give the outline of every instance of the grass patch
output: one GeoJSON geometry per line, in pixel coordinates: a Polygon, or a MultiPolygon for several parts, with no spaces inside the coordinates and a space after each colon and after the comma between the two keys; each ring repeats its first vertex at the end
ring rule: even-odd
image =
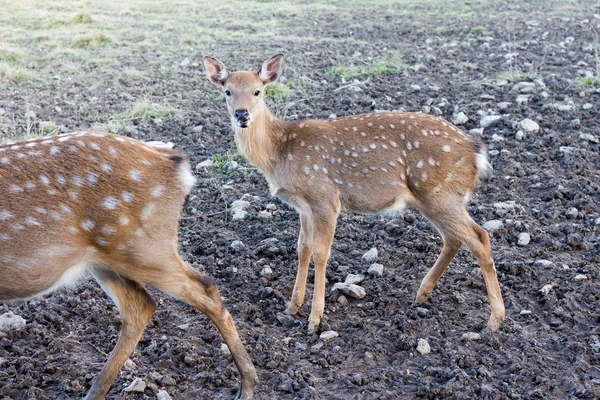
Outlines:
{"type": "Polygon", "coordinates": [[[587,76],[585,77],[579,78],[576,82],[577,85],[582,87],[589,88],[600,88],[600,77],[596,76],[591,77],[587,76]]]}
{"type": "Polygon", "coordinates": [[[81,11],[83,12],[79,12],[71,19],[71,23],[84,24],[91,24],[93,21],[91,14],[81,11]]]}
{"type": "Polygon", "coordinates": [[[271,99],[276,102],[282,101],[286,97],[291,93],[291,89],[284,84],[276,82],[265,87],[264,92],[266,98],[271,99]]]}
{"type": "Polygon", "coordinates": [[[113,133],[118,134],[124,134],[133,132],[135,129],[131,121],[127,120],[110,120],[105,123],[96,123],[92,125],[92,129],[96,131],[100,131],[113,133]]]}
{"type": "Polygon", "coordinates": [[[146,97],[134,103],[128,111],[116,115],[113,121],[137,121],[145,123],[149,123],[159,119],[164,119],[177,114],[177,110],[170,106],[152,102],[149,97],[146,97]]]}
{"type": "Polygon", "coordinates": [[[29,80],[33,78],[33,74],[27,70],[22,68],[14,67],[11,66],[5,62],[0,62],[0,80],[9,80],[18,83],[23,82],[29,80]]]}
{"type": "Polygon", "coordinates": [[[362,76],[374,77],[396,73],[406,68],[406,66],[397,55],[389,55],[385,59],[363,67],[355,66],[357,65],[345,66],[338,66],[329,69],[329,73],[345,79],[353,79],[362,76]]]}
{"type": "Polygon", "coordinates": [[[23,53],[19,50],[11,48],[3,44],[0,44],[0,61],[9,62],[14,62],[19,61],[22,57],[23,53]]]}
{"type": "Polygon", "coordinates": [[[532,72],[523,72],[515,70],[506,71],[501,73],[497,75],[496,80],[505,80],[512,83],[515,82],[522,82],[524,81],[529,82],[533,82],[538,77],[532,72]]]}
{"type": "Polygon", "coordinates": [[[479,26],[475,27],[473,27],[470,32],[472,35],[476,35],[483,36],[488,34],[487,30],[483,27],[479,26]]]}
{"type": "Polygon", "coordinates": [[[98,35],[92,36],[81,37],[74,42],[74,47],[79,48],[84,48],[92,46],[98,46],[107,44],[113,42],[110,38],[103,33],[99,33],[98,35]]]}
{"type": "Polygon", "coordinates": [[[238,152],[234,150],[228,150],[227,152],[214,154],[211,157],[214,163],[215,170],[224,173],[230,173],[234,171],[225,167],[230,162],[234,161],[238,163],[238,165],[241,165],[245,162],[238,152]]]}

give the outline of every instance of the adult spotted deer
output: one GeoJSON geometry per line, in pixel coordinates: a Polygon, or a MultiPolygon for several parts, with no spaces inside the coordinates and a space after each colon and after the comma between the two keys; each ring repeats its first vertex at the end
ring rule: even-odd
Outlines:
{"type": "Polygon", "coordinates": [[[313,333],[318,327],[324,308],[326,268],[338,216],[341,211],[366,212],[396,211],[408,205],[418,209],[435,225],[443,238],[442,252],[433,267],[424,278],[417,293],[416,302],[425,302],[444,271],[464,242],[476,258],[483,272],[491,308],[488,328],[495,332],[506,315],[492,257],[488,233],[470,218],[465,206],[478,180],[490,169],[484,145],[442,119],[428,114],[391,112],[366,114],[332,120],[311,120],[289,123],[278,120],[268,109],[264,100],[264,87],[280,77],[283,55],[277,55],[264,62],[258,72],[248,71],[230,72],[221,61],[205,56],[204,63],[209,80],[223,89],[238,148],[267,178],[272,194],[299,211],[301,224],[298,242],[298,271],[291,299],[286,311],[295,315],[304,298],[308,267],[311,256],[315,267],[314,291],[308,331],[313,333]]]}
{"type": "Polygon", "coordinates": [[[155,309],[155,304],[143,285],[151,285],[190,304],[208,316],[217,327],[230,350],[241,376],[240,399],[252,399],[257,376],[251,361],[242,344],[230,315],[223,305],[215,280],[192,269],[178,256],[178,221],[185,199],[192,187],[194,180],[188,163],[182,154],[154,143],[148,144],[113,134],[92,132],[76,132],[71,134],[42,138],[0,146],[0,290],[0,301],[24,299],[45,294],[74,281],[88,270],[118,307],[122,318],[121,334],[115,347],[85,399],[103,399],[124,363],[132,353],[155,309]]]}

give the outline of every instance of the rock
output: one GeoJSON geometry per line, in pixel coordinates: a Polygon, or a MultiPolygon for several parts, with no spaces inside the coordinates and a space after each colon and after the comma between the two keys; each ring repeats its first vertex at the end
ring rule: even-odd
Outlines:
{"type": "Polygon", "coordinates": [[[421,337],[418,341],[417,349],[416,349],[420,354],[425,355],[430,353],[431,351],[430,345],[429,345],[428,341],[422,338],[421,337]]]}
{"type": "Polygon", "coordinates": [[[523,140],[524,136],[525,138],[525,133],[521,130],[520,130],[516,133],[515,138],[518,140],[523,140]]]}
{"type": "Polygon", "coordinates": [[[499,229],[503,227],[503,222],[499,220],[489,220],[491,221],[486,221],[483,225],[483,227],[486,231],[491,232],[495,232],[499,230],[499,229]]]}
{"type": "Polygon", "coordinates": [[[517,95],[516,100],[515,100],[517,104],[521,105],[523,104],[527,104],[529,100],[530,95],[526,95],[520,94],[521,95],[517,95]]]}
{"type": "Polygon", "coordinates": [[[512,87],[511,91],[515,92],[524,93],[534,93],[536,90],[535,84],[531,82],[519,82],[512,87]]]}
{"type": "Polygon", "coordinates": [[[519,122],[519,125],[520,129],[527,133],[529,133],[533,134],[538,133],[540,129],[538,123],[528,118],[526,118],[519,122]]]}
{"type": "Polygon", "coordinates": [[[529,244],[531,239],[530,234],[525,232],[523,232],[518,235],[518,245],[521,246],[525,246],[529,244]]]}
{"type": "Polygon", "coordinates": [[[366,296],[366,292],[364,288],[355,284],[350,284],[338,282],[332,287],[332,292],[336,292],[339,291],[345,295],[357,299],[362,299],[366,296]]]}
{"type": "Polygon", "coordinates": [[[585,133],[583,133],[579,135],[579,138],[583,140],[586,140],[593,143],[600,143],[600,139],[597,137],[591,134],[585,133]]]}
{"type": "Polygon", "coordinates": [[[172,400],[172,397],[164,390],[162,390],[157,393],[157,400],[172,400]]]}
{"type": "Polygon", "coordinates": [[[371,276],[379,277],[383,276],[384,266],[381,264],[380,264],[375,263],[371,265],[368,270],[368,274],[371,276]]]}
{"type": "Polygon", "coordinates": [[[136,369],[137,367],[137,365],[130,359],[128,359],[124,364],[124,369],[130,371],[132,371],[136,369]]]}
{"type": "Polygon", "coordinates": [[[15,314],[11,311],[7,312],[7,313],[0,315],[0,331],[5,331],[7,332],[13,330],[18,330],[23,329],[26,325],[26,320],[20,316],[15,314]]]}
{"type": "Polygon", "coordinates": [[[223,354],[227,355],[231,355],[231,353],[229,348],[226,343],[222,343],[220,347],[220,350],[223,354]]]}
{"type": "Polygon", "coordinates": [[[169,376],[163,376],[160,381],[161,385],[166,386],[176,386],[177,384],[176,380],[173,377],[169,376]]]}
{"type": "Polygon", "coordinates": [[[134,392],[143,393],[146,388],[146,383],[140,378],[135,378],[130,385],[125,388],[124,391],[127,392],[134,392]]]}
{"type": "Polygon", "coordinates": [[[466,123],[469,119],[467,115],[463,112],[459,112],[459,113],[454,115],[452,118],[452,122],[456,125],[460,125],[466,123]]]}
{"type": "Polygon", "coordinates": [[[579,274],[574,277],[575,282],[576,281],[586,280],[589,278],[585,275],[583,274],[579,274]]]}
{"type": "Polygon", "coordinates": [[[506,139],[502,136],[497,134],[493,134],[492,137],[492,141],[497,142],[501,142],[505,140],[506,139]]]}
{"type": "Polygon", "coordinates": [[[307,344],[298,342],[295,342],[294,345],[295,348],[299,350],[303,350],[303,351],[307,350],[307,344]]]}
{"type": "Polygon", "coordinates": [[[522,310],[521,310],[519,314],[522,315],[531,315],[533,311],[524,309],[522,310]]]}
{"type": "Polygon", "coordinates": [[[496,125],[501,121],[502,117],[498,115],[493,115],[489,116],[486,116],[480,119],[480,125],[482,128],[486,128],[491,127],[496,125]]]}
{"type": "Polygon", "coordinates": [[[347,299],[344,295],[340,295],[337,300],[337,303],[343,306],[346,306],[348,304],[348,300],[347,299]]]}
{"type": "Polygon", "coordinates": [[[484,131],[484,129],[482,128],[475,128],[470,130],[469,129],[469,134],[473,135],[474,136],[482,136],[484,131]]]}
{"type": "Polygon", "coordinates": [[[241,220],[245,219],[247,215],[247,211],[245,210],[250,204],[248,201],[244,200],[237,200],[232,203],[230,209],[231,207],[232,219],[235,220],[241,220]]]}
{"type": "Polygon", "coordinates": [[[544,286],[538,291],[544,296],[548,295],[551,290],[553,290],[554,286],[554,284],[548,284],[544,286]]]}
{"type": "Polygon", "coordinates": [[[569,123],[569,127],[572,128],[576,129],[581,127],[581,123],[579,119],[578,118],[571,120],[569,123]]]}
{"type": "Polygon", "coordinates": [[[268,278],[272,277],[273,273],[273,271],[271,267],[269,266],[265,266],[261,271],[261,276],[268,278]]]}
{"type": "Polygon", "coordinates": [[[502,111],[507,109],[511,107],[512,104],[509,102],[501,102],[497,104],[498,109],[502,111]]]}
{"type": "Polygon", "coordinates": [[[235,251],[240,251],[246,248],[245,244],[242,241],[238,240],[236,240],[231,243],[230,248],[235,251]]]}
{"type": "Polygon", "coordinates": [[[336,331],[330,330],[328,331],[322,332],[319,337],[320,339],[321,340],[326,341],[330,340],[339,336],[339,335],[336,331]]]}
{"type": "Polygon", "coordinates": [[[234,171],[238,168],[239,164],[235,161],[233,160],[226,162],[223,166],[223,170],[228,173],[230,173],[234,171]]]}
{"type": "Polygon", "coordinates": [[[356,284],[360,283],[364,280],[364,276],[359,274],[348,274],[345,279],[344,283],[349,284],[356,284]]]}
{"type": "Polygon", "coordinates": [[[273,211],[277,210],[277,206],[274,204],[271,203],[267,204],[265,208],[269,211],[273,211]]]}
{"type": "Polygon", "coordinates": [[[421,90],[421,86],[415,84],[411,84],[413,85],[410,85],[410,88],[412,92],[419,92],[421,90]]]}
{"type": "Polygon", "coordinates": [[[481,336],[479,333],[473,332],[467,332],[462,335],[462,338],[468,340],[476,341],[481,340],[481,336]]]}
{"type": "Polygon", "coordinates": [[[573,207],[571,207],[565,212],[565,216],[566,216],[571,219],[573,219],[577,218],[578,214],[579,214],[577,208],[573,207]]]}
{"type": "Polygon", "coordinates": [[[593,107],[594,106],[590,103],[587,103],[582,106],[583,110],[591,110],[593,107]]]}
{"type": "Polygon", "coordinates": [[[534,261],[534,264],[545,268],[551,267],[554,263],[548,260],[542,259],[534,261]]]}
{"type": "Polygon", "coordinates": [[[263,210],[258,213],[258,217],[262,219],[269,219],[273,216],[272,215],[269,211],[263,210]]]}
{"type": "Polygon", "coordinates": [[[190,59],[188,58],[183,59],[179,64],[181,68],[182,67],[184,68],[187,67],[190,63],[190,59]]]}
{"type": "Polygon", "coordinates": [[[362,260],[363,261],[369,263],[374,261],[376,260],[378,256],[378,252],[377,248],[371,248],[371,249],[364,254],[363,253],[362,260]]]}
{"type": "Polygon", "coordinates": [[[192,132],[197,133],[201,133],[203,129],[203,125],[198,125],[192,128],[192,132]]]}
{"type": "Polygon", "coordinates": [[[199,172],[203,169],[209,168],[213,166],[214,166],[214,162],[212,159],[208,159],[206,160],[201,162],[197,164],[195,170],[197,171],[195,172],[199,172]]]}
{"type": "Polygon", "coordinates": [[[316,345],[311,346],[311,350],[317,350],[321,349],[324,345],[324,342],[320,341],[315,344],[316,345]]]}

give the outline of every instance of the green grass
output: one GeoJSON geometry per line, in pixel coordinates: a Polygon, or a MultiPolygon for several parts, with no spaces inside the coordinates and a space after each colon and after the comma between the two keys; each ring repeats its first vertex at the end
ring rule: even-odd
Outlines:
{"type": "Polygon", "coordinates": [[[360,67],[356,65],[344,66],[338,66],[330,68],[328,72],[333,75],[346,79],[352,79],[363,76],[376,77],[395,73],[404,69],[406,69],[406,66],[397,55],[388,55],[385,59],[375,62],[370,65],[362,66],[360,67]]]}
{"type": "Polygon", "coordinates": [[[86,12],[78,12],[71,20],[72,23],[81,24],[91,24],[93,21],[91,14],[90,14],[86,12]]]}
{"type": "Polygon", "coordinates": [[[123,120],[132,121],[136,120],[145,123],[149,123],[157,119],[164,119],[173,116],[177,114],[177,110],[170,106],[152,102],[149,97],[146,97],[134,103],[129,110],[123,113],[120,113],[115,116],[114,120],[123,120]]]}
{"type": "Polygon", "coordinates": [[[592,76],[594,77],[585,77],[579,78],[576,82],[577,85],[582,87],[589,88],[600,88],[600,77],[596,76],[592,76]]]}
{"type": "Polygon", "coordinates": [[[212,155],[211,158],[213,160],[215,169],[216,170],[223,173],[229,173],[233,172],[225,169],[225,165],[229,162],[234,161],[241,165],[244,161],[237,151],[229,150],[223,153],[217,153],[212,155]]]}
{"type": "Polygon", "coordinates": [[[483,27],[479,26],[475,27],[473,27],[470,32],[472,35],[476,35],[483,36],[488,34],[487,30],[483,27]]]}
{"type": "Polygon", "coordinates": [[[19,83],[24,82],[30,80],[34,77],[33,73],[25,69],[18,67],[14,67],[4,62],[0,62],[0,82],[5,81],[3,80],[11,81],[15,83],[19,83]]]}
{"type": "Polygon", "coordinates": [[[76,40],[73,45],[76,48],[82,48],[94,46],[98,46],[110,43],[113,41],[107,36],[102,32],[92,36],[87,36],[81,37],[76,40]]]}
{"type": "Polygon", "coordinates": [[[264,94],[267,99],[271,99],[276,102],[280,102],[291,93],[291,89],[284,84],[277,82],[266,86],[264,90],[264,94]]]}
{"type": "Polygon", "coordinates": [[[496,79],[501,80],[505,80],[512,83],[517,82],[533,82],[538,77],[532,72],[523,72],[515,70],[509,70],[511,71],[500,72],[496,77],[496,79]]]}

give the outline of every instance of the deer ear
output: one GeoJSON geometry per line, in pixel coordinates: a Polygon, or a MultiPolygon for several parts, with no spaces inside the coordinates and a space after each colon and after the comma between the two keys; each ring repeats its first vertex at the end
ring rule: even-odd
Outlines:
{"type": "Polygon", "coordinates": [[[259,72],[259,76],[262,81],[266,84],[273,82],[278,79],[281,74],[282,70],[283,54],[279,54],[272,57],[268,60],[264,62],[259,72]]]}
{"type": "Polygon", "coordinates": [[[224,64],[220,60],[211,57],[205,56],[204,59],[204,63],[207,77],[213,84],[222,86],[229,76],[229,72],[224,64]]]}

